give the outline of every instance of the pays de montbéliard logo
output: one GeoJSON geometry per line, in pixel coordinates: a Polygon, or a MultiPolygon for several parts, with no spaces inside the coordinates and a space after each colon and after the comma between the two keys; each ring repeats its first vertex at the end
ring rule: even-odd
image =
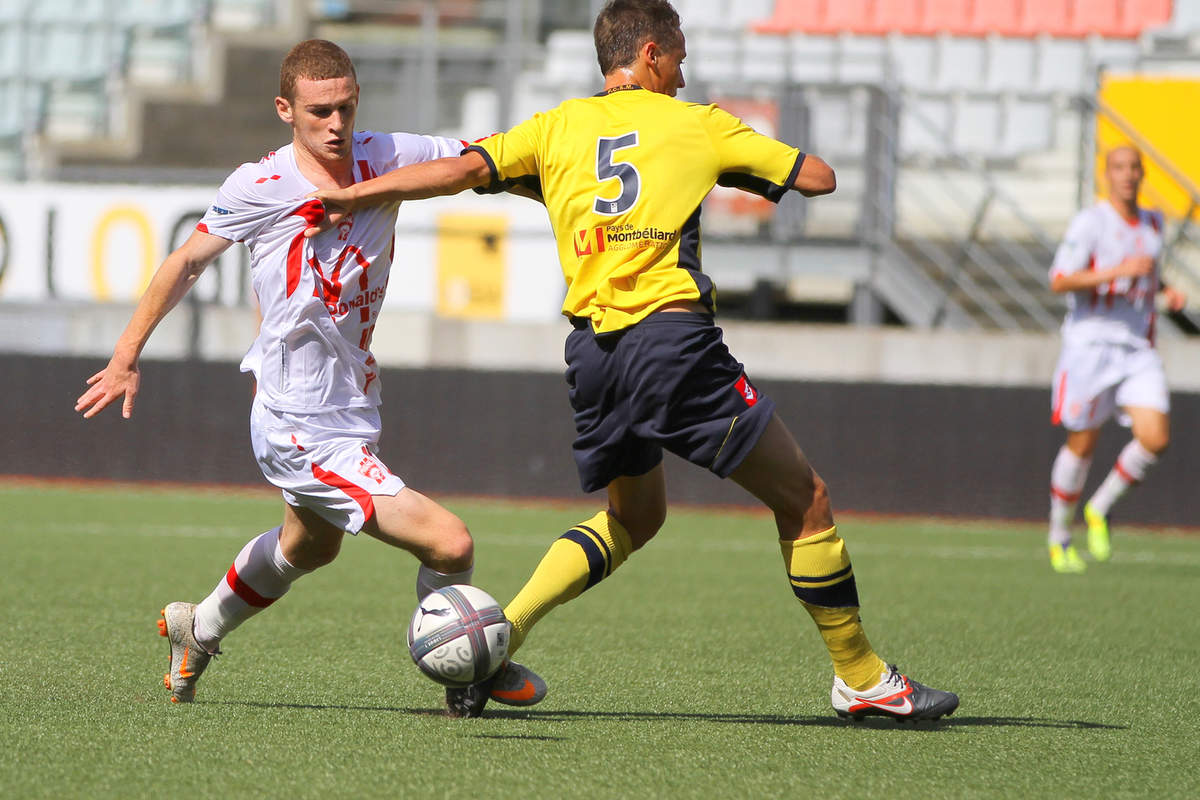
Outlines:
{"type": "Polygon", "coordinates": [[[678,238],[678,231],[666,231],[653,226],[638,228],[628,223],[613,225],[602,225],[575,231],[573,243],[576,257],[584,257],[615,250],[625,250],[649,247],[665,248],[673,246],[678,238]]]}

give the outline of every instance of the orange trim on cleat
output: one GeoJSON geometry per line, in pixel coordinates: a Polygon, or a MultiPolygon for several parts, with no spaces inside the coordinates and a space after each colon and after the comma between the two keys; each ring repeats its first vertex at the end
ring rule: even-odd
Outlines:
{"type": "Polygon", "coordinates": [[[187,670],[188,658],[190,651],[190,647],[185,647],[182,657],[179,669],[179,673],[181,678],[185,679],[193,677],[193,673],[187,670]]]}
{"type": "Polygon", "coordinates": [[[528,701],[537,695],[537,687],[530,681],[526,679],[523,685],[518,690],[507,690],[493,689],[490,694],[494,698],[503,701],[528,701]]]}
{"type": "Polygon", "coordinates": [[[164,675],[163,682],[166,689],[171,689],[170,674],[166,673],[164,675]]]}

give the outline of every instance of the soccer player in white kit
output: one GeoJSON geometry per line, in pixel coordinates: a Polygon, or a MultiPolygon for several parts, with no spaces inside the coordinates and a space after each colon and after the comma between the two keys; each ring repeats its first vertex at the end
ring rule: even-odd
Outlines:
{"type": "MultiPolygon", "coordinates": [[[[105,369],[91,377],[75,408],[89,418],[123,396],[123,417],[130,418],[139,386],[138,358],[153,329],[189,289],[203,270],[234,242],[244,242],[250,250],[252,282],[263,315],[259,334],[240,366],[258,381],[250,425],[254,453],[266,479],[283,490],[283,523],[249,541],[211,593],[198,604],[175,602],[164,607],[158,630],[171,642],[171,666],[165,681],[174,702],[191,702],[198,678],[228,632],[281,597],[296,579],[336,558],[345,532],[362,532],[413,553],[419,560],[417,599],[440,586],[471,582],[474,544],[462,520],[396,477],[378,457],[380,384],[370,344],[390,274],[398,203],[365,209],[319,237],[305,238],[302,231],[325,214],[319,202],[306,196],[320,189],[337,189],[405,165],[460,154],[467,142],[439,137],[353,131],[359,91],[352,62],[340,47],[322,39],[298,43],[283,61],[276,113],[292,128],[293,141],[255,163],[243,164],[225,181],[211,207],[185,243],[167,257],[154,276],[105,369]]],[[[514,680],[532,680],[544,696],[541,680],[516,664],[504,667],[514,680]]]]}
{"type": "Polygon", "coordinates": [[[1067,436],[1054,461],[1051,474],[1049,550],[1052,567],[1060,573],[1082,573],[1087,566],[1071,543],[1071,525],[1103,423],[1115,414],[1122,425],[1132,426],[1133,437],[1120,453],[1110,472],[1084,507],[1089,552],[1099,562],[1111,556],[1108,515],[1113,505],[1129,488],[1141,482],[1169,443],[1169,397],[1162,362],[1154,346],[1157,293],[1163,292],[1169,309],[1180,310],[1186,301],[1182,292],[1162,285],[1157,263],[1162,247],[1162,214],[1138,207],[1137,197],[1144,174],[1140,152],[1131,146],[1119,146],[1106,154],[1105,173],[1110,189],[1110,198],[1080,212],[1073,220],[1055,256],[1050,273],[1051,290],[1067,294],[1068,311],[1062,329],[1063,344],[1052,385],[1052,423],[1066,429],[1067,436]]]}

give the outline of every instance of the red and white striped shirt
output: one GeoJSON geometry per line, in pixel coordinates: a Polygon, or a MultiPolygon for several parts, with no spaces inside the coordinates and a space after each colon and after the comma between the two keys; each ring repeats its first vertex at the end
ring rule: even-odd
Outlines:
{"type": "Polygon", "coordinates": [[[1155,317],[1155,297],[1160,289],[1157,260],[1163,247],[1162,232],[1163,218],[1160,212],[1139,209],[1137,219],[1125,219],[1109,201],[1102,201],[1076,215],[1056,253],[1050,275],[1065,275],[1084,270],[1104,270],[1112,268],[1131,256],[1148,255],[1157,262],[1151,274],[1135,278],[1121,278],[1093,288],[1069,292],[1067,298],[1068,310],[1062,328],[1064,338],[1073,341],[1098,341],[1122,344],[1153,345],[1155,317]]]}
{"type": "MultiPolygon", "coordinates": [[[[258,336],[241,363],[241,370],[254,373],[261,402],[276,411],[310,413],[349,408],[375,407],[381,402],[376,362],[370,351],[371,338],[388,282],[394,251],[394,231],[399,203],[358,209],[337,227],[308,240],[302,236],[304,229],[324,215],[319,202],[305,197],[316,189],[298,169],[291,143],[254,163],[243,164],[225,181],[197,229],[249,246],[251,277],[263,318],[258,336]]],[[[465,145],[462,140],[402,133],[388,134],[355,132],[352,153],[356,181],[366,180],[398,167],[459,154],[465,145]]]]}

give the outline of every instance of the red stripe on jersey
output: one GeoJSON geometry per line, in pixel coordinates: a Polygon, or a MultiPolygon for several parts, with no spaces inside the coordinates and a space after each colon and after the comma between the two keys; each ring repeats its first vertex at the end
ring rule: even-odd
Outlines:
{"type": "Polygon", "coordinates": [[[249,605],[258,608],[265,608],[271,605],[277,598],[266,598],[258,593],[241,579],[237,573],[235,564],[231,566],[226,575],[226,581],[228,585],[235,594],[249,605]]]}
{"type": "Polygon", "coordinates": [[[1056,426],[1061,423],[1061,413],[1063,405],[1065,401],[1066,393],[1067,374],[1065,371],[1061,376],[1057,390],[1055,402],[1052,412],[1051,423],[1056,426]]]}
{"type": "MultiPolygon", "coordinates": [[[[1098,287],[1094,287],[1091,289],[1090,300],[1090,304],[1093,309],[1096,306],[1098,301],[1098,287]]],[[[1096,265],[1095,257],[1093,254],[1089,260],[1088,271],[1095,271],[1096,265]]]]}
{"type": "MultiPolygon", "coordinates": [[[[302,268],[304,236],[302,232],[294,238],[290,244],[286,262],[286,297],[290,298],[299,284],[302,268]]],[[[293,215],[299,216],[310,225],[316,225],[325,215],[324,209],[320,201],[314,199],[306,202],[294,211],[293,215]]]]}
{"type": "Polygon", "coordinates": [[[361,508],[364,514],[364,520],[369,520],[374,514],[373,501],[370,494],[360,487],[332,471],[325,470],[313,463],[312,471],[315,478],[325,484],[342,491],[357,503],[361,508]]]}
{"type": "Polygon", "coordinates": [[[360,180],[364,181],[376,177],[372,171],[368,161],[364,160],[359,160],[357,163],[359,168],[360,176],[360,180]]]}
{"type": "Polygon", "coordinates": [[[206,224],[202,222],[198,222],[195,229],[200,232],[209,233],[209,230],[206,224]]]}

